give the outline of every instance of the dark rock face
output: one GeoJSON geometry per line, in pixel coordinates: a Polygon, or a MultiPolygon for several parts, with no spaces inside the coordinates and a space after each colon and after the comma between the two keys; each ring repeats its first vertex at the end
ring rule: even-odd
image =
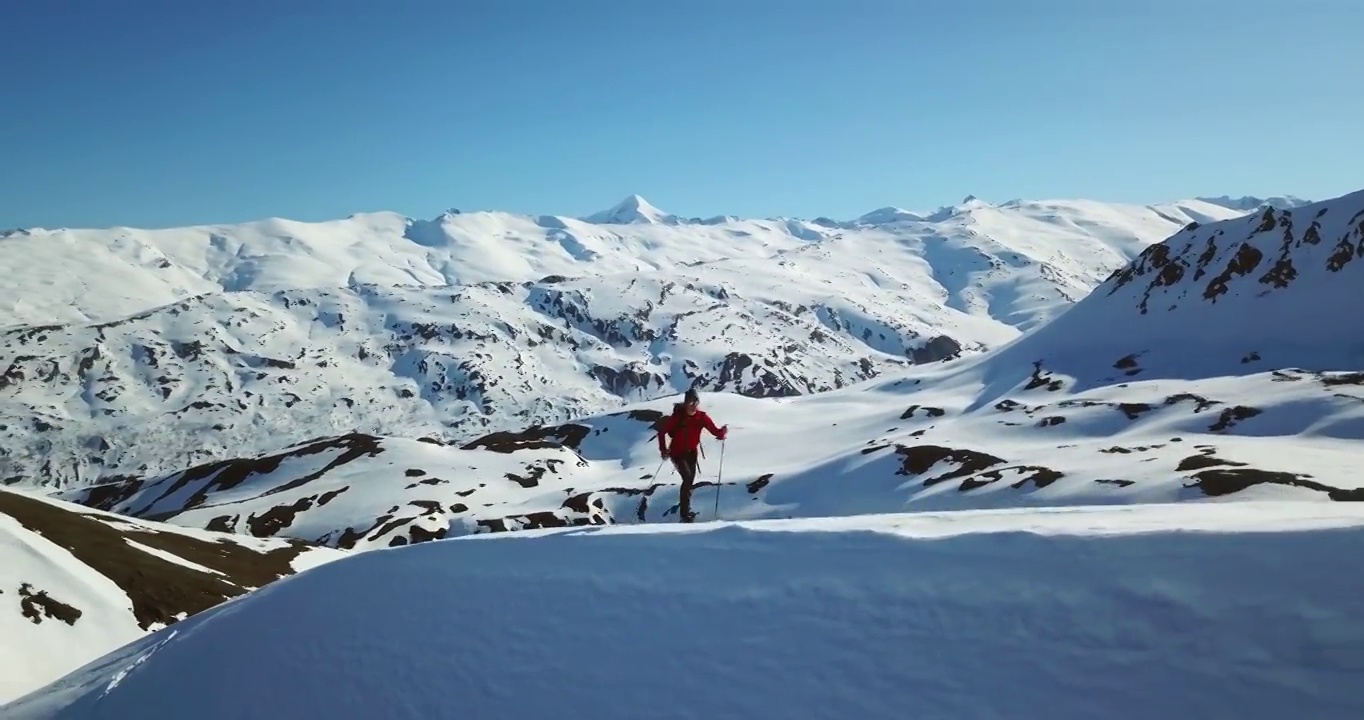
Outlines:
{"type": "Polygon", "coordinates": [[[962,345],[952,338],[941,334],[932,338],[921,347],[909,350],[909,355],[915,364],[926,364],[959,357],[963,351],[962,345]]]}
{"type": "MultiPolygon", "coordinates": [[[[156,624],[173,625],[181,616],[195,614],[230,598],[293,573],[292,561],[310,546],[300,541],[281,541],[271,550],[256,550],[224,538],[214,541],[171,532],[160,532],[127,522],[89,515],[54,504],[0,490],[0,513],[17,521],[21,526],[70,551],[76,560],[113,581],[128,594],[137,623],[144,631],[156,624]],[[128,541],[151,547],[217,572],[211,573],[155,556],[130,545],[128,541]]],[[[32,622],[59,621],[73,626],[82,620],[83,611],[50,594],[48,590],[25,581],[18,589],[20,613],[32,622]]]]}

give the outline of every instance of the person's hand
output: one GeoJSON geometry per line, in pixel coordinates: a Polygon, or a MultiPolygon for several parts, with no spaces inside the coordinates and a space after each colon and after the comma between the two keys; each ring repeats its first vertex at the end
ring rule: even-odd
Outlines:
{"type": "Polygon", "coordinates": [[[727,438],[728,430],[728,426],[727,425],[720,427],[719,439],[724,440],[727,438]]]}

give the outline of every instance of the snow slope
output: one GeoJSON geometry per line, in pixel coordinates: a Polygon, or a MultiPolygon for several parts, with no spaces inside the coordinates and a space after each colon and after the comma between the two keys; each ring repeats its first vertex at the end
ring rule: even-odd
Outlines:
{"type": "Polygon", "coordinates": [[[103,654],[225,600],[289,574],[340,557],[339,551],[278,540],[259,540],[218,533],[208,533],[127,518],[28,493],[0,489],[0,703],[41,686],[103,654]]]}
{"type": "MultiPolygon", "coordinates": [[[[718,445],[710,443],[696,503],[705,518],[820,517],[930,509],[1269,498],[1335,501],[1364,499],[1358,468],[1364,436],[1364,372],[1353,348],[1364,346],[1364,325],[1292,322],[1319,309],[1364,304],[1364,233],[1363,192],[1292,210],[1189,228],[1150,250],[1052,323],[997,350],[813,395],[760,400],[726,393],[705,394],[705,405],[718,421],[734,427],[721,476],[718,445]],[[1275,258],[1276,274],[1240,273],[1253,253],[1275,258]]],[[[423,537],[573,524],[658,522],[675,519],[677,476],[659,465],[650,430],[674,398],[663,398],[524,432],[494,434],[456,448],[407,451],[399,439],[364,439],[384,452],[375,463],[357,455],[322,471],[280,462],[277,454],[243,459],[250,481],[223,489],[214,465],[157,479],[117,480],[64,496],[97,507],[199,527],[252,532],[250,518],[282,513],[311,497],[299,530],[268,526],[266,531],[326,542],[407,518],[423,537]],[[348,490],[347,503],[328,510],[319,499],[363,475],[373,478],[363,494],[348,490]],[[451,487],[411,485],[409,467],[452,478],[451,487]],[[515,480],[546,460],[557,441],[563,454],[527,487],[515,480]],[[477,503],[458,499],[477,489],[477,503]]],[[[421,537],[378,534],[372,540],[411,542],[421,537]]]]}
{"type": "Polygon", "coordinates": [[[0,238],[0,250],[15,269],[0,278],[0,303],[16,304],[9,321],[42,322],[0,331],[0,443],[13,450],[0,459],[0,482],[74,486],[113,476],[166,474],[192,465],[353,431],[379,435],[467,440],[489,430],[558,422],[695,386],[756,396],[807,394],[843,386],[904,368],[1001,346],[1051,318],[1141,251],[1195,217],[1232,216],[1237,212],[1199,201],[1152,207],[1069,201],[987,204],[975,199],[916,221],[899,215],[840,223],[729,219],[664,221],[640,199],[605,223],[490,213],[448,214],[428,225],[382,213],[315,225],[272,220],[238,226],[146,231],[27,231],[0,238]]]}
{"type": "Polygon", "coordinates": [[[1364,579],[1323,558],[1352,558],[1364,553],[1364,504],[1251,503],[871,516],[847,519],[602,529],[444,541],[355,555],[283,580],[122,648],[0,710],[7,720],[106,718],[411,718],[518,715],[575,718],[950,718],[1047,717],[1056,719],[1198,717],[1351,719],[1364,715],[1358,680],[1364,673],[1364,579]]]}
{"type": "Polygon", "coordinates": [[[1017,368],[1026,362],[1041,361],[1049,370],[1084,387],[1112,381],[1116,368],[1125,376],[1185,378],[1243,374],[1282,368],[1325,370],[1364,368],[1364,335],[1360,324],[1341,317],[1341,309],[1356,307],[1364,297],[1364,189],[1347,195],[1286,210],[1267,209],[1258,214],[1207,225],[1188,227],[1165,241],[1147,248],[1133,263],[1114,273],[1085,299],[1036,332],[999,349],[989,362],[998,368],[1017,368]]]}

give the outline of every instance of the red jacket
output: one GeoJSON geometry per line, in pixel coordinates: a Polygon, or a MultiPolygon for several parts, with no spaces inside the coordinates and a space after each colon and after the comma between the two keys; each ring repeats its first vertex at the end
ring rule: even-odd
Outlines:
{"type": "Polygon", "coordinates": [[[724,439],[727,431],[717,427],[713,421],[705,412],[698,409],[695,413],[689,416],[683,410],[664,418],[658,429],[658,444],[661,452],[668,452],[667,437],[673,437],[672,452],[695,451],[699,445],[703,428],[719,439],[724,439]]]}

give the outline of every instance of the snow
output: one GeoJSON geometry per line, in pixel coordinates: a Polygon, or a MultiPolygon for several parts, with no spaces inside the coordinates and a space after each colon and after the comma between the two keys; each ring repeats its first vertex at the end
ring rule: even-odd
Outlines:
{"type": "MultiPolygon", "coordinates": [[[[1279,371],[1199,380],[1135,379],[1080,391],[1014,388],[1002,393],[987,383],[992,363],[950,363],[904,376],[780,401],[702,392],[702,408],[732,431],[724,446],[707,436],[693,506],[704,519],[809,518],[920,510],[1190,501],[1220,502],[1248,491],[1261,497],[1330,502],[1336,497],[1364,496],[1364,483],[1357,471],[1364,432],[1364,395],[1351,375],[1279,371]]],[[[441,446],[400,438],[341,438],[309,455],[310,444],[240,461],[250,472],[233,474],[235,485],[218,490],[215,470],[191,479],[175,474],[142,482],[102,508],[190,527],[262,532],[355,548],[556,523],[654,523],[675,521],[679,479],[671,465],[660,465],[650,419],[671,408],[673,396],[575,420],[556,437],[580,436],[573,446],[501,450],[441,446]],[[345,456],[347,447],[369,446],[371,454],[345,456]],[[248,519],[276,516],[268,531],[248,519]],[[183,498],[203,497],[191,506],[183,498]]],[[[67,500],[90,503],[90,490],[78,488],[60,493],[67,500]]]]}
{"type": "Polygon", "coordinates": [[[116,584],[92,568],[79,562],[70,552],[39,535],[28,531],[11,517],[0,513],[0,632],[0,703],[60,677],[97,654],[115,649],[144,635],[134,619],[127,594],[116,584]],[[43,591],[59,601],[79,608],[83,614],[75,625],[44,617],[37,624],[21,613],[20,586],[28,582],[34,591],[43,591]]]}
{"type": "MultiPolygon", "coordinates": [[[[160,622],[144,627],[139,623],[130,592],[151,597],[151,602],[173,604],[183,599],[185,578],[199,573],[222,581],[225,587],[237,586],[240,579],[146,543],[150,537],[165,534],[215,543],[222,541],[261,553],[286,547],[282,540],[236,536],[158,523],[106,513],[31,492],[0,489],[0,704],[57,679],[96,657],[134,641],[163,626],[160,622]],[[79,537],[88,535],[95,525],[112,530],[110,536],[98,542],[120,542],[163,563],[144,563],[135,572],[120,567],[131,557],[83,543],[79,552],[73,550],[79,537]],[[39,503],[55,516],[37,515],[14,502],[20,499],[39,503]],[[40,594],[46,595],[44,603],[31,600],[40,594]],[[55,607],[47,608],[45,600],[55,601],[55,607]],[[190,573],[175,572],[175,568],[189,569],[190,573]]],[[[314,568],[346,555],[333,548],[304,548],[292,559],[295,571],[314,568]]]]}
{"type": "Polygon", "coordinates": [[[1129,717],[1195,716],[1357,718],[1364,708],[1357,690],[1364,664],[1364,637],[1355,619],[1364,608],[1364,580],[1312,557],[1355,557],[1364,551],[1364,508],[1354,504],[1239,503],[1014,513],[971,512],[817,520],[514,533],[359,554],[278,582],[117,650],[3,709],[5,718],[249,718],[497,716],[506,713],[577,718],[864,718],[1129,717]]]}
{"type": "Polygon", "coordinates": [[[1346,370],[1364,367],[1364,339],[1335,323],[1332,309],[1353,306],[1362,299],[1358,273],[1364,253],[1364,192],[1360,191],[1281,212],[1271,211],[1181,231],[1096,287],[1091,295],[1042,328],[1003,347],[990,362],[999,367],[1014,367],[1043,358],[1050,369],[1075,378],[1081,386],[1099,385],[1114,375],[1114,362],[1131,354],[1145,377],[1199,378],[1259,371],[1263,368],[1304,368],[1314,370],[1346,370]]]}
{"type": "Polygon", "coordinates": [[[195,563],[186,560],[166,551],[139,543],[125,537],[125,542],[130,546],[147,553],[172,563],[195,570],[200,572],[218,575],[224,575],[220,571],[195,563]]]}
{"type": "MultiPolygon", "coordinates": [[[[463,532],[477,531],[477,525],[460,517],[482,517],[486,507],[511,512],[520,507],[535,509],[546,503],[559,504],[565,497],[560,483],[590,487],[603,484],[599,477],[611,474],[608,467],[587,468],[573,451],[559,447],[523,450],[514,454],[438,446],[408,439],[349,437],[289,448],[250,462],[251,472],[238,474],[232,466],[194,478],[179,474],[148,481],[103,509],[138,517],[157,517],[186,528],[210,528],[248,535],[277,535],[357,549],[388,546],[391,542],[415,542],[419,537],[450,532],[452,523],[463,532]],[[220,473],[231,473],[235,483],[223,489],[217,479],[220,473]],[[557,481],[524,487],[545,473],[557,481]],[[201,495],[203,501],[187,501],[201,495]]],[[[84,501],[89,497],[84,489],[60,494],[69,500],[84,501]]]]}

